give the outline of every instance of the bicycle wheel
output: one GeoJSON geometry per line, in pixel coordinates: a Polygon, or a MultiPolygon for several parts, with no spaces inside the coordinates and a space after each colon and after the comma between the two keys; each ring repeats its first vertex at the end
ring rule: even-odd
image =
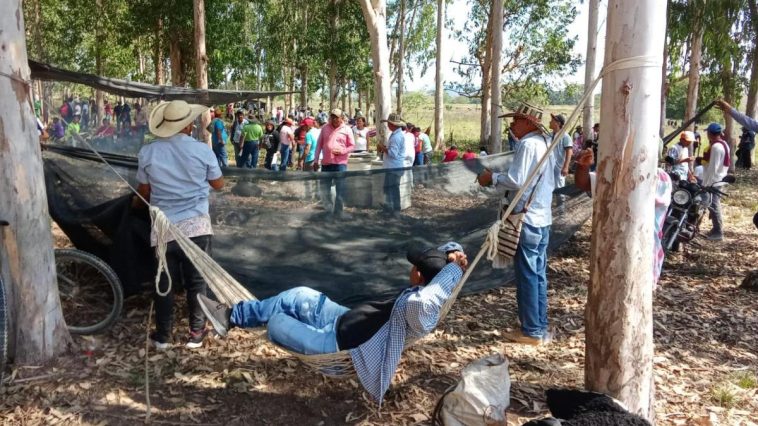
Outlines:
{"type": "Polygon", "coordinates": [[[69,331],[74,334],[94,334],[102,332],[113,324],[120,315],[123,304],[123,291],[120,281],[115,273],[104,261],[89,253],[74,249],[55,249],[55,260],[58,282],[58,286],[63,314],[69,331]]]}

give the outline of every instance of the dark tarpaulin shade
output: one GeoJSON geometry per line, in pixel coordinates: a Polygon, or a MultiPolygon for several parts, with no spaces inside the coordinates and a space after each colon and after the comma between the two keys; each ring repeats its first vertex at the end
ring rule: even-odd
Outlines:
{"type": "Polygon", "coordinates": [[[154,85],[150,84],[97,76],[92,74],[81,73],[62,69],[34,61],[28,60],[32,79],[67,82],[81,84],[105,91],[112,94],[132,98],[146,98],[152,100],[182,100],[192,103],[207,105],[213,105],[278,96],[295,92],[279,91],[232,91],[209,89],[196,89],[180,87],[154,85]]]}

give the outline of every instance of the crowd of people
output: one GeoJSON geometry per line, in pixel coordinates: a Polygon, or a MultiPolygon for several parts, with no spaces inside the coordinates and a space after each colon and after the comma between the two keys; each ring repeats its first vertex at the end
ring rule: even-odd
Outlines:
{"type": "Polygon", "coordinates": [[[83,138],[90,137],[97,148],[110,148],[137,149],[144,143],[146,134],[148,130],[148,119],[147,112],[140,103],[135,103],[131,106],[125,102],[117,101],[115,108],[111,105],[109,100],[104,100],[103,111],[100,115],[95,99],[80,98],[79,95],[66,97],[58,108],[58,115],[53,115],[52,120],[46,127],[40,122],[41,130],[45,130],[49,141],[54,143],[61,142],[76,147],[83,146],[83,138]]]}

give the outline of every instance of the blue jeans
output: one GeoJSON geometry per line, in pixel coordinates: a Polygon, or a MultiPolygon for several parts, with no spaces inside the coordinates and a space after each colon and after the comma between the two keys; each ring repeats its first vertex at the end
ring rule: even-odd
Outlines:
{"type": "MultiPolygon", "coordinates": [[[[345,185],[344,176],[337,177],[323,178],[320,181],[320,189],[323,202],[328,212],[331,205],[331,187],[334,182],[336,189],[336,193],[333,205],[333,213],[339,213],[343,210],[344,204],[343,202],[345,185]]],[[[332,164],[328,165],[322,165],[321,172],[343,172],[347,170],[347,165],[343,164],[332,164]]]]}
{"type": "Polygon", "coordinates": [[[289,157],[291,152],[291,149],[289,145],[281,145],[280,150],[281,157],[280,170],[286,170],[289,161],[289,157]]]}
{"type": "Polygon", "coordinates": [[[213,149],[215,155],[219,163],[219,167],[227,167],[228,163],[228,156],[226,151],[225,144],[221,143],[222,144],[214,144],[213,149]]]}
{"type": "Polygon", "coordinates": [[[415,157],[414,166],[424,165],[425,163],[425,158],[423,153],[416,153],[415,157]]]}
{"type": "Polygon", "coordinates": [[[244,301],[237,304],[232,308],[230,323],[245,328],[252,328],[267,324],[269,340],[279,345],[296,352],[304,354],[320,354],[337,352],[336,327],[337,320],[349,309],[332,301],[322,293],[307,287],[296,287],[264,300],[244,301]]]}
{"type": "Polygon", "coordinates": [[[242,165],[247,168],[257,168],[258,163],[259,159],[259,141],[245,141],[243,145],[241,154],[240,155],[240,162],[238,163],[238,167],[242,167],[242,165]]]}
{"type": "Polygon", "coordinates": [[[523,222],[518,246],[514,261],[517,293],[518,314],[523,334],[528,336],[540,338],[546,333],[548,328],[547,311],[547,280],[546,276],[547,256],[547,249],[549,240],[550,226],[542,227],[535,227],[523,222]]]}

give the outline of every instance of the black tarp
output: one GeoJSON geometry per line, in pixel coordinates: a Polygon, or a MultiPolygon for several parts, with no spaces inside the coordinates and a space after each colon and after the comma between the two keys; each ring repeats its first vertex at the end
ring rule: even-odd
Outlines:
{"type": "Polygon", "coordinates": [[[81,84],[108,92],[113,94],[131,98],[146,98],[150,100],[184,100],[190,103],[202,104],[209,106],[249,100],[253,100],[293,93],[282,91],[235,91],[208,89],[196,89],[180,87],[152,85],[147,83],[135,82],[66,70],[49,65],[30,60],[28,60],[32,79],[67,82],[81,84]]]}
{"type": "MultiPolygon", "coordinates": [[[[211,219],[214,227],[213,258],[258,297],[267,297],[289,288],[304,285],[324,292],[338,302],[350,305],[373,298],[391,295],[407,285],[409,268],[404,253],[409,245],[419,242],[434,244],[456,239],[473,256],[484,241],[487,229],[496,218],[501,191],[480,188],[475,184],[472,163],[459,162],[413,168],[413,189],[409,207],[400,218],[387,218],[371,207],[349,207],[353,218],[345,221],[328,221],[313,201],[320,181],[336,174],[305,172],[273,172],[266,170],[224,169],[225,187],[211,195],[211,219]]],[[[51,215],[76,246],[100,256],[114,268],[124,283],[126,293],[133,293],[154,279],[152,251],[149,247],[149,222],[144,211],[129,208],[129,191],[112,172],[85,150],[64,147],[44,152],[47,188],[51,215]]],[[[555,205],[550,247],[556,247],[566,241],[591,214],[591,200],[573,187],[563,189],[565,202],[555,205]]],[[[385,169],[345,171],[349,205],[364,203],[384,180],[385,169]]],[[[513,278],[512,270],[494,270],[484,259],[469,279],[464,292],[474,292],[505,285],[513,278]]],[[[133,184],[137,159],[122,155],[106,155],[107,160],[133,184]]],[[[479,165],[502,171],[511,162],[509,154],[485,158],[479,165]]]]}

